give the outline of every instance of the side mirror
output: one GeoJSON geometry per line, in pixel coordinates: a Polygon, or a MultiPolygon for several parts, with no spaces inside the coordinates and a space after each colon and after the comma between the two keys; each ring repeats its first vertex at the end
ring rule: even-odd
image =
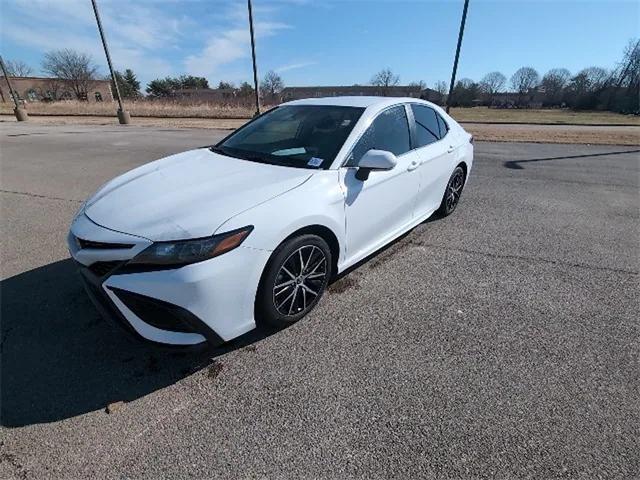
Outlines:
{"type": "Polygon", "coordinates": [[[371,149],[364,154],[358,163],[358,169],[356,173],[356,179],[363,181],[367,180],[371,171],[378,170],[380,171],[393,169],[397,164],[397,157],[392,152],[380,150],[371,149]]]}

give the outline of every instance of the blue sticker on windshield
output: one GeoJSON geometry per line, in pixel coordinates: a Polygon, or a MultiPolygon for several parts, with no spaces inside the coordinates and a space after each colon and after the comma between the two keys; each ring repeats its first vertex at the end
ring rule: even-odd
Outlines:
{"type": "Polygon", "coordinates": [[[320,158],[314,157],[313,157],[308,161],[308,165],[313,167],[317,167],[321,166],[324,160],[320,158]]]}

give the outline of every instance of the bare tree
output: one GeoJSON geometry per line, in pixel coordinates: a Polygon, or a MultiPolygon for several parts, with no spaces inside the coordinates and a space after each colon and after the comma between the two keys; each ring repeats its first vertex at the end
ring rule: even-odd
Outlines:
{"type": "Polygon", "coordinates": [[[6,69],[9,76],[18,77],[27,77],[33,75],[33,69],[29,65],[24,62],[20,60],[6,60],[5,65],[6,69]]]}
{"type": "Polygon", "coordinates": [[[447,82],[441,80],[437,81],[434,85],[434,90],[442,96],[446,96],[448,92],[447,82]]]}
{"type": "Polygon", "coordinates": [[[266,73],[260,87],[263,97],[269,97],[272,99],[274,99],[278,93],[282,91],[284,87],[284,83],[281,77],[275,72],[272,70],[266,73]]]}
{"type": "Polygon", "coordinates": [[[435,83],[432,90],[436,92],[435,98],[429,99],[440,105],[445,105],[448,93],[448,89],[447,85],[445,81],[440,80],[435,83]]]}
{"type": "Polygon", "coordinates": [[[555,68],[548,71],[542,78],[541,85],[544,89],[547,103],[552,105],[556,105],[560,103],[562,98],[562,92],[567,85],[571,77],[571,73],[565,68],[555,68]]]}
{"type": "Polygon", "coordinates": [[[88,92],[93,82],[97,77],[98,67],[94,64],[91,56],[71,49],[65,49],[47,52],[42,63],[42,70],[53,77],[63,80],[72,90],[78,99],[83,100],[87,99],[88,92]]]}
{"type": "Polygon", "coordinates": [[[525,95],[529,94],[530,91],[538,85],[540,80],[538,72],[533,67],[522,67],[515,72],[511,78],[511,85],[514,91],[518,93],[518,104],[522,106],[525,95]]]}
{"type": "Polygon", "coordinates": [[[504,89],[507,80],[505,76],[501,72],[495,71],[489,73],[484,76],[480,83],[481,90],[485,93],[492,96],[498,93],[504,89]]]}
{"type": "Polygon", "coordinates": [[[614,74],[617,88],[623,87],[634,88],[637,90],[640,86],[640,39],[630,41],[625,50],[623,60],[619,64],[614,74]]]}
{"type": "Polygon", "coordinates": [[[380,87],[382,95],[386,95],[391,87],[393,87],[399,84],[400,78],[399,76],[394,74],[390,68],[385,68],[374,75],[371,80],[371,85],[375,86],[380,87]]]}
{"type": "Polygon", "coordinates": [[[371,85],[382,87],[386,87],[384,88],[395,86],[399,84],[400,78],[399,76],[394,74],[390,68],[385,68],[374,75],[371,80],[371,85]]]}
{"type": "Polygon", "coordinates": [[[640,39],[633,39],[628,44],[624,52],[623,58],[612,75],[613,87],[607,103],[609,109],[626,113],[640,113],[640,39]]]}
{"type": "Polygon", "coordinates": [[[605,69],[601,67],[590,67],[581,71],[580,73],[584,74],[588,82],[588,86],[590,91],[596,91],[601,89],[605,87],[609,81],[610,77],[610,73],[605,69]]]}
{"type": "Polygon", "coordinates": [[[422,93],[427,87],[426,83],[424,81],[420,80],[421,81],[416,81],[410,82],[408,86],[411,88],[411,95],[413,96],[414,94],[419,97],[423,94],[422,93]]]}
{"type": "Polygon", "coordinates": [[[489,73],[484,76],[480,83],[480,89],[483,94],[485,94],[485,101],[488,101],[489,103],[493,103],[495,95],[504,89],[507,80],[505,76],[501,72],[495,71],[489,73]]]}
{"type": "Polygon", "coordinates": [[[611,75],[604,68],[598,67],[590,67],[582,70],[572,77],[565,94],[573,108],[580,109],[590,109],[601,108],[608,101],[602,96],[611,82],[611,75]]]}
{"type": "Polygon", "coordinates": [[[522,67],[515,72],[511,78],[511,85],[513,90],[521,94],[524,94],[528,92],[539,84],[539,74],[533,67],[522,67]]]}

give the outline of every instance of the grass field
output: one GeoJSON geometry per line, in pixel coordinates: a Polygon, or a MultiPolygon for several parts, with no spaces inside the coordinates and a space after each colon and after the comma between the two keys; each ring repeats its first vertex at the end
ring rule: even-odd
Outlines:
{"type": "MultiPolygon", "coordinates": [[[[149,117],[172,118],[186,117],[193,118],[246,119],[251,117],[256,109],[242,106],[227,106],[208,104],[186,105],[173,102],[139,101],[141,102],[126,102],[125,107],[133,117],[149,117]]],[[[50,103],[40,102],[27,104],[26,109],[30,115],[59,115],[114,116],[117,108],[117,103],[107,102],[96,103],[92,102],[62,101],[50,103]]],[[[0,113],[12,113],[13,109],[12,104],[8,103],[0,103],[0,113]]]]}
{"type": "MultiPolygon", "coordinates": [[[[465,123],[464,128],[472,134],[479,141],[523,142],[579,144],[619,145],[640,146],[640,128],[632,125],[622,126],[561,125],[499,124],[465,123]]],[[[235,129],[245,123],[248,119],[218,118],[185,118],[135,117],[131,120],[133,125],[140,126],[171,128],[235,129]]],[[[117,125],[117,119],[113,116],[64,116],[48,115],[30,117],[30,123],[46,125],[117,125]]],[[[0,122],[15,122],[15,116],[7,114],[0,114],[0,122]]]]}
{"type": "Polygon", "coordinates": [[[633,125],[640,126],[640,116],[625,115],[612,112],[600,111],[573,111],[566,109],[496,109],[484,107],[475,107],[473,108],[455,108],[451,110],[452,117],[461,122],[496,122],[519,123],[536,123],[556,125],[569,124],[583,125],[587,124],[622,125],[633,125]]]}
{"type": "MultiPolygon", "coordinates": [[[[485,107],[455,108],[451,111],[453,117],[460,122],[495,122],[518,123],[536,123],[556,125],[569,124],[640,125],[640,117],[609,112],[589,111],[576,112],[564,109],[492,109],[485,107]]],[[[237,119],[250,119],[254,111],[253,107],[233,106],[223,106],[210,104],[186,105],[170,102],[155,102],[141,101],[139,102],[127,102],[126,108],[133,117],[144,117],[237,119]]],[[[66,102],[44,103],[40,102],[28,104],[26,108],[29,114],[58,115],[90,115],[109,116],[114,115],[117,107],[113,102],[93,103],[70,101],[66,102]]],[[[12,103],[0,103],[0,113],[12,114],[12,103]]]]}
{"type": "MultiPolygon", "coordinates": [[[[496,141],[620,145],[640,145],[640,117],[630,116],[606,112],[575,112],[567,110],[511,110],[477,107],[452,109],[453,117],[464,123],[464,127],[479,141],[496,141]]],[[[253,107],[225,106],[207,104],[186,105],[170,102],[141,102],[127,102],[126,108],[130,111],[134,125],[174,128],[194,128],[235,129],[245,123],[253,115],[253,107]]],[[[100,125],[116,124],[115,111],[118,105],[114,103],[58,102],[54,103],[34,103],[26,106],[33,123],[57,125],[89,124],[100,125]]],[[[15,121],[10,103],[0,103],[0,121],[15,121]]]]}

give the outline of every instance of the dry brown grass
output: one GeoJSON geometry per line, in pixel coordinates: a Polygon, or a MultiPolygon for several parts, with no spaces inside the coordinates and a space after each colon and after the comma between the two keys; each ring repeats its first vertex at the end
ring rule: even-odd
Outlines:
{"type": "Polygon", "coordinates": [[[610,126],[604,127],[600,126],[552,125],[519,125],[513,124],[499,125],[466,123],[464,127],[479,141],[524,142],[547,143],[582,144],[611,145],[621,145],[640,146],[640,128],[633,126],[610,126]]]}
{"type": "MultiPolygon", "coordinates": [[[[254,112],[253,108],[246,106],[216,105],[207,103],[186,105],[174,102],[146,101],[138,101],[136,102],[126,102],[125,107],[133,117],[182,118],[180,117],[199,118],[242,119],[251,118],[254,112]]],[[[94,116],[114,116],[117,108],[117,103],[107,102],[99,102],[60,101],[51,103],[37,102],[26,104],[26,110],[31,115],[54,115],[61,116],[65,115],[94,116]]],[[[0,103],[0,113],[13,113],[12,104],[6,103],[0,103]]]]}
{"type": "MultiPolygon", "coordinates": [[[[131,125],[148,127],[181,128],[225,129],[230,130],[238,128],[248,121],[247,119],[219,118],[171,118],[149,117],[133,117],[131,125]]],[[[29,116],[29,122],[34,124],[53,125],[117,125],[119,120],[114,116],[100,116],[94,115],[90,116],[52,115],[45,116],[29,116]]],[[[0,122],[15,122],[15,116],[6,114],[0,114],[0,122]]]]}
{"type": "MultiPolygon", "coordinates": [[[[557,109],[490,109],[483,106],[473,108],[454,108],[451,112],[453,117],[460,122],[489,122],[563,124],[603,124],[640,125],[640,117],[609,112],[583,111],[579,112],[557,109]]],[[[196,104],[183,104],[175,102],[149,101],[142,100],[135,102],[126,102],[126,108],[133,117],[191,118],[232,119],[247,119],[252,117],[254,110],[253,106],[231,105],[220,105],[208,103],[196,104]]],[[[117,104],[109,102],[95,103],[72,101],[62,101],[51,103],[38,102],[27,104],[26,109],[32,115],[85,115],[114,116],[117,104]]],[[[0,103],[0,113],[12,114],[12,103],[0,103]]]]}
{"type": "MultiPolygon", "coordinates": [[[[548,125],[489,124],[465,123],[465,128],[479,141],[529,142],[548,143],[598,144],[607,145],[640,145],[640,128],[635,126],[599,127],[590,126],[548,125]]],[[[172,128],[235,129],[244,124],[248,119],[171,118],[137,117],[132,119],[132,124],[137,126],[172,128]]],[[[113,116],[34,116],[30,117],[30,123],[53,125],[71,125],[75,124],[94,125],[117,125],[117,119],[113,116]]],[[[0,122],[15,122],[14,115],[0,115],[0,122]]]]}
{"type": "Polygon", "coordinates": [[[607,125],[633,125],[640,126],[640,117],[636,116],[603,111],[573,111],[565,109],[496,109],[484,107],[476,107],[472,108],[451,108],[451,114],[459,122],[495,122],[518,123],[536,123],[557,125],[568,124],[584,125],[588,124],[607,125]]]}

